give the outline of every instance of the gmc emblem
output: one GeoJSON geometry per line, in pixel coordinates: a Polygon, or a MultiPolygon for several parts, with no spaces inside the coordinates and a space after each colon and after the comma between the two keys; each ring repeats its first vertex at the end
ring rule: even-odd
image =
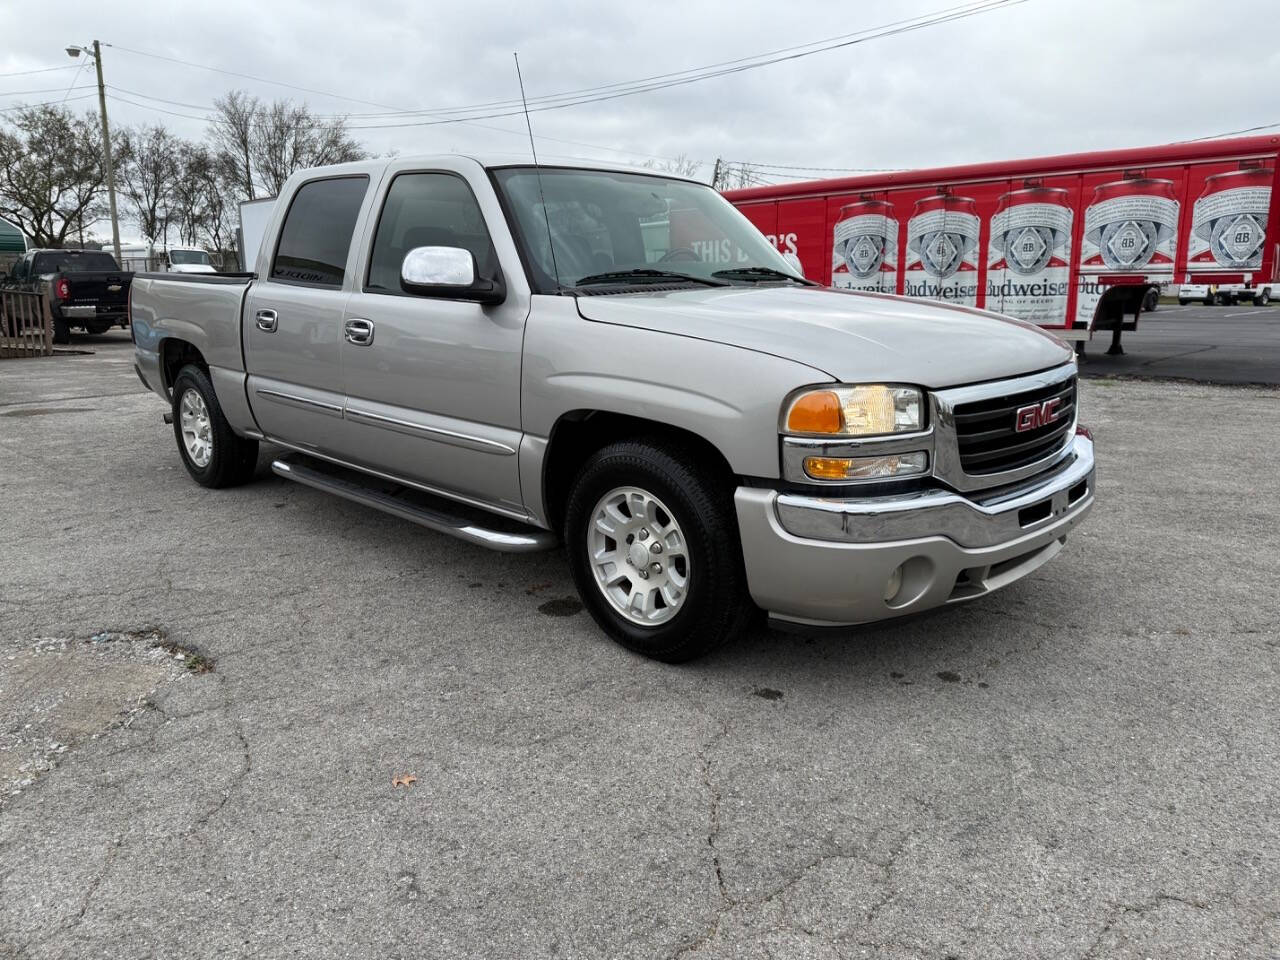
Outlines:
{"type": "Polygon", "coordinates": [[[1046,426],[1059,418],[1061,398],[1060,397],[1018,408],[1016,412],[1015,430],[1020,433],[1046,426]]]}

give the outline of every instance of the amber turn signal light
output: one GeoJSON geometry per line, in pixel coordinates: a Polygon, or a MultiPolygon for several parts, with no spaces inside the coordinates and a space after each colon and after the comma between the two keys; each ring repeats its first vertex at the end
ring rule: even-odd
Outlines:
{"type": "Polygon", "coordinates": [[[830,391],[815,391],[797,398],[791,406],[787,419],[787,431],[795,433],[822,434],[837,434],[842,430],[841,405],[837,395],[830,391]]]}

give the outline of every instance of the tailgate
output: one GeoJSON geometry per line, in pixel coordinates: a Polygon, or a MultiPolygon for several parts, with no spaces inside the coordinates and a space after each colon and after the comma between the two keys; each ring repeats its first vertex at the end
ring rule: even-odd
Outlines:
{"type": "Polygon", "coordinates": [[[132,277],[132,273],[125,271],[107,272],[66,273],[61,276],[69,282],[69,296],[60,302],[72,306],[84,306],[123,307],[127,304],[132,277]]]}

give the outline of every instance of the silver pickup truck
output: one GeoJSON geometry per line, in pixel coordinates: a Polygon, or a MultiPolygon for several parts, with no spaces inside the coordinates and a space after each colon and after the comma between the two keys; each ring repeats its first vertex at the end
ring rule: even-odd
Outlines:
{"type": "Polygon", "coordinates": [[[724,199],[702,183],[639,172],[502,163],[454,156],[386,159],[303,171],[291,177],[274,208],[251,275],[139,275],[132,286],[131,315],[139,378],[168,403],[179,454],[195,481],[211,488],[243,483],[254,477],[260,441],[279,447],[274,473],[480,545],[510,552],[563,545],[582,600],[604,631],[634,651],[672,662],[698,657],[739,632],[758,608],[789,624],[828,626],[864,623],[976,598],[1025,576],[1053,557],[1094,504],[1093,440],[1077,422],[1077,371],[1070,347],[1032,326],[983,311],[891,296],[833,291],[812,284],[724,199]]]}

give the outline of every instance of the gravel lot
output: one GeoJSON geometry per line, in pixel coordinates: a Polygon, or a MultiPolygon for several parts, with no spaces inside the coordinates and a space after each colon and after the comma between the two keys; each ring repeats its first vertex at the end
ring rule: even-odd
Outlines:
{"type": "MultiPolygon", "coordinates": [[[[758,633],[714,658],[681,668],[644,662],[606,641],[576,605],[562,555],[494,555],[272,477],[235,491],[203,491],[185,476],[156,398],[141,392],[119,333],[95,340],[96,355],[0,363],[0,690],[21,690],[2,712],[13,744],[27,724],[60,722],[58,691],[16,675],[43,638],[61,638],[40,656],[91,657],[105,630],[132,638],[109,656],[150,664],[150,629],[214,666],[133,677],[113,705],[65,736],[70,746],[0,811],[0,957],[476,957],[1275,958],[1280,952],[1280,675],[1280,490],[1274,470],[1280,391],[1099,380],[1083,384],[1083,408],[1100,444],[1099,506],[1062,555],[1031,578],[970,606],[833,639],[758,633]]],[[[85,683],[52,670],[48,686],[85,683]]]]}

